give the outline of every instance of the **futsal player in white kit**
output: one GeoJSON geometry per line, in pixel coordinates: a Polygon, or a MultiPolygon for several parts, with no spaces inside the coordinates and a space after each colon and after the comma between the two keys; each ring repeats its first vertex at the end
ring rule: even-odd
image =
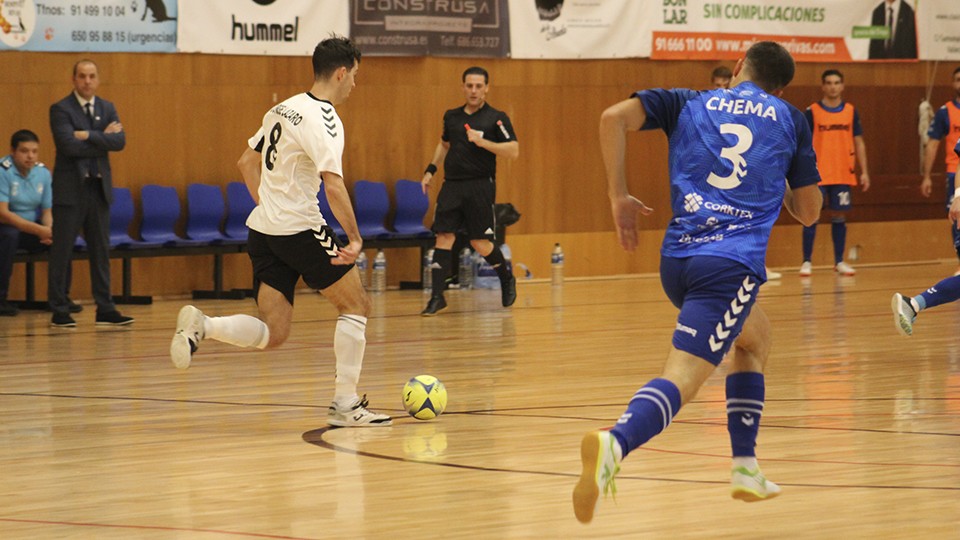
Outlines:
{"type": "Polygon", "coordinates": [[[337,308],[339,315],[335,333],[336,378],[334,399],[328,410],[328,425],[366,427],[392,425],[391,417],[368,410],[366,397],[358,397],[357,388],[365,347],[365,327],[371,304],[353,264],[363,246],[343,177],[344,127],[334,107],[346,101],[355,84],[361,53],[347,38],[333,37],[319,43],[313,54],[314,83],[309,92],[298,94],[271,108],[264,116],[260,130],[250,140],[238,163],[245,182],[258,203],[246,222],[249,228],[248,251],[252,262],[259,318],[241,314],[224,317],[208,317],[190,304],[181,309],[170,348],[171,359],[177,368],[186,369],[201,340],[212,339],[242,347],[271,348],[283,344],[289,336],[296,284],[301,277],[310,288],[317,289],[337,308]],[[316,194],[324,187],[331,209],[347,234],[348,243],[343,247],[319,211],[316,194]]]}

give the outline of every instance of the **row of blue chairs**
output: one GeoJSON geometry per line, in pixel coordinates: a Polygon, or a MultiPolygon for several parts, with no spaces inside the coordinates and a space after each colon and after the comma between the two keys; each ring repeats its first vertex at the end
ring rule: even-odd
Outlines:
{"type": "MultiPolygon", "coordinates": [[[[401,179],[395,183],[395,211],[391,227],[387,227],[386,223],[391,207],[387,186],[383,183],[361,180],[354,183],[354,209],[360,234],[364,240],[384,240],[414,238],[431,238],[434,234],[422,224],[429,205],[428,197],[423,193],[419,182],[401,179]]],[[[323,188],[317,196],[321,212],[327,222],[340,237],[345,236],[342,227],[331,210],[323,188]]]]}

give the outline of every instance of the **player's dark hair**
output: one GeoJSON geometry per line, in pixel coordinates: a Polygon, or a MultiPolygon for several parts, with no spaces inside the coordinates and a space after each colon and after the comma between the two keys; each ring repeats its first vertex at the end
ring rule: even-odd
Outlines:
{"type": "Polygon", "coordinates": [[[35,133],[29,130],[23,129],[24,130],[19,130],[14,133],[11,138],[11,149],[16,150],[21,142],[35,142],[39,143],[39,138],[35,133]]]}
{"type": "Polygon", "coordinates": [[[719,66],[713,70],[711,74],[711,79],[723,78],[724,79],[731,79],[733,75],[731,69],[725,66],[719,66]]]}
{"type": "Polygon", "coordinates": [[[474,66],[465,70],[462,75],[462,82],[465,82],[467,75],[482,75],[484,78],[484,83],[488,84],[489,80],[489,76],[487,71],[483,67],[474,66]]]}
{"type": "Polygon", "coordinates": [[[750,80],[767,92],[772,92],[784,88],[792,81],[795,71],[795,63],[789,52],[783,46],[771,41],[760,41],[751,46],[746,53],[745,63],[750,75],[750,80]]]}
{"type": "Polygon", "coordinates": [[[99,68],[97,64],[93,61],[88,59],[82,59],[75,63],[73,69],[73,76],[76,77],[78,70],[79,66],[83,64],[90,64],[94,66],[99,73],[99,68]]]}
{"type": "Polygon", "coordinates": [[[361,59],[361,51],[347,38],[335,35],[322,41],[317,45],[313,53],[312,62],[315,80],[326,79],[333,75],[335,71],[341,67],[351,70],[361,59]]]}
{"type": "Polygon", "coordinates": [[[960,66],[959,66],[953,71],[953,75],[955,78],[957,74],[960,73],[960,66]]]}
{"type": "Polygon", "coordinates": [[[835,69],[828,69],[823,72],[821,76],[821,82],[825,84],[827,76],[836,76],[840,78],[841,84],[844,80],[844,76],[839,70],[835,69]]]}

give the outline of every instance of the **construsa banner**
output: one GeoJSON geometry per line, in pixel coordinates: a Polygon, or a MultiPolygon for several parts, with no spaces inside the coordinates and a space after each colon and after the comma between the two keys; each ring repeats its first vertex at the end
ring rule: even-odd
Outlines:
{"type": "Polygon", "coordinates": [[[643,0],[539,0],[509,0],[510,15],[511,57],[519,58],[575,59],[580,58],[618,58],[643,56],[645,51],[649,55],[653,13],[659,13],[658,6],[643,0]]]}
{"type": "Polygon", "coordinates": [[[797,61],[826,62],[845,62],[861,60],[917,60],[917,27],[914,0],[788,0],[781,2],[765,1],[661,0],[648,5],[649,13],[655,14],[656,19],[651,39],[651,48],[642,55],[658,59],[703,59],[730,60],[739,58],[752,43],[762,40],[774,40],[785,46],[797,61]]]}
{"type": "Polygon", "coordinates": [[[335,33],[346,37],[349,31],[349,2],[345,0],[180,0],[180,23],[177,46],[180,51],[222,54],[237,54],[295,56],[312,54],[317,43],[335,33]]]}
{"type": "Polygon", "coordinates": [[[927,60],[941,60],[956,61],[960,60],[960,1],[954,0],[924,0],[919,2],[917,14],[918,24],[920,28],[919,37],[920,58],[927,60]]]}
{"type": "Polygon", "coordinates": [[[506,57],[511,49],[507,0],[350,0],[350,37],[366,55],[454,56],[459,57],[506,57]]]}
{"type": "Polygon", "coordinates": [[[153,52],[176,52],[178,14],[176,0],[68,0],[58,1],[36,0],[0,0],[0,50],[15,49],[30,51],[153,52]]]}

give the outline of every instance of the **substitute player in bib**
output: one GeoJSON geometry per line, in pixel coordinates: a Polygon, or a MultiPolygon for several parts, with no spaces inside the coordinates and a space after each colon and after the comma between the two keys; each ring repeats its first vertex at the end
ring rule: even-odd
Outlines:
{"type": "MultiPolygon", "coordinates": [[[[914,322],[921,311],[960,299],[960,272],[952,277],[942,280],[922,293],[912,297],[906,296],[899,293],[894,293],[891,304],[896,327],[902,335],[912,335],[914,322]]],[[[960,226],[960,197],[954,196],[949,208],[948,217],[954,228],[960,226]]],[[[953,152],[955,157],[960,158],[960,138],[955,143],[953,152]]]]}
{"type": "MultiPolygon", "coordinates": [[[[947,205],[948,211],[960,191],[955,180],[960,157],[950,151],[960,140],[960,66],[953,71],[952,85],[955,92],[954,98],[937,110],[932,121],[927,133],[929,140],[925,148],[923,168],[924,176],[921,183],[921,191],[924,197],[929,197],[932,190],[932,182],[931,175],[941,140],[945,140],[946,183],[947,205]]],[[[955,222],[951,224],[951,232],[958,259],[960,259],[960,230],[955,222]]],[[[954,274],[960,276],[960,266],[954,274]]]]}
{"type": "Polygon", "coordinates": [[[487,71],[480,67],[471,67],[464,71],[462,79],[466,105],[444,112],[442,137],[421,180],[423,192],[427,192],[438,169],[437,164],[443,161],[445,180],[437,199],[433,227],[437,237],[432,264],[432,295],[421,315],[432,316],[448,307],[443,292],[445,282],[453,267],[453,255],[451,251],[458,231],[466,230],[472,247],[496,270],[501,284],[502,306],[509,307],[516,301],[516,280],[509,272],[500,248],[494,244],[496,227],[494,208],[496,189],[496,162],[498,156],[514,159],[519,156],[519,146],[509,116],[486,103],[489,78],[487,71]]]}
{"type": "Polygon", "coordinates": [[[241,314],[224,317],[208,317],[191,305],[180,310],[170,352],[174,365],[182,369],[189,367],[192,355],[202,339],[212,339],[242,347],[266,348],[280,346],[289,336],[296,284],[301,277],[310,288],[319,290],[339,310],[334,340],[336,363],[335,397],[327,412],[330,426],[388,426],[392,421],[389,416],[368,411],[366,398],[356,395],[365,346],[365,327],[371,304],[353,264],[363,245],[342,175],[344,128],[334,106],[345,102],[355,84],[361,53],[348,39],[336,37],[319,42],[313,54],[314,83],[309,92],[296,95],[271,108],[264,116],[260,130],[250,140],[238,163],[245,182],[259,203],[246,221],[249,228],[248,251],[252,262],[260,319],[241,314]],[[315,203],[322,183],[332,210],[348,236],[348,244],[342,247],[315,203]]]}
{"type": "Polygon", "coordinates": [[[668,135],[672,215],[662,246],[660,274],[665,293],[680,310],[671,348],[661,375],[637,391],[613,429],[587,432],[581,443],[582,474],[572,494],[576,519],[585,523],[592,520],[600,493],[615,492],[614,478],[624,457],[666,428],[683,405],[689,402],[732,346],[734,350],[726,383],[728,428],[732,447],[732,496],[740,500],[757,501],[777,496],[781,489],[762,475],[754,452],[765,395],[763,370],[770,350],[771,323],[754,302],[764,277],[764,261],[771,230],[783,204],[804,225],[817,221],[822,203],[809,127],[800,111],[776,97],[792,79],[795,65],[788,51],[774,42],[759,42],[752,46],[734,68],[734,88],[699,92],[683,89],[641,91],[604,111],[600,120],[600,140],[612,210],[621,246],[632,251],[637,245],[637,213],[647,215],[654,211],[628,193],[625,175],[626,131],[661,128],[668,135]]]}
{"type": "MultiPolygon", "coordinates": [[[[809,106],[805,112],[813,137],[813,146],[817,156],[817,162],[822,179],[820,185],[826,205],[830,209],[831,229],[834,251],[834,270],[842,275],[853,276],[856,270],[843,260],[846,241],[846,213],[852,208],[851,187],[857,185],[855,166],[858,160],[861,169],[860,184],[864,192],[870,188],[865,142],[858,112],[852,104],[843,101],[844,79],[840,71],[831,69],[823,72],[821,77],[823,96],[822,100],[809,106]]],[[[803,260],[799,273],[803,278],[812,275],[812,257],[817,223],[804,227],[802,240],[803,260]]]]}

